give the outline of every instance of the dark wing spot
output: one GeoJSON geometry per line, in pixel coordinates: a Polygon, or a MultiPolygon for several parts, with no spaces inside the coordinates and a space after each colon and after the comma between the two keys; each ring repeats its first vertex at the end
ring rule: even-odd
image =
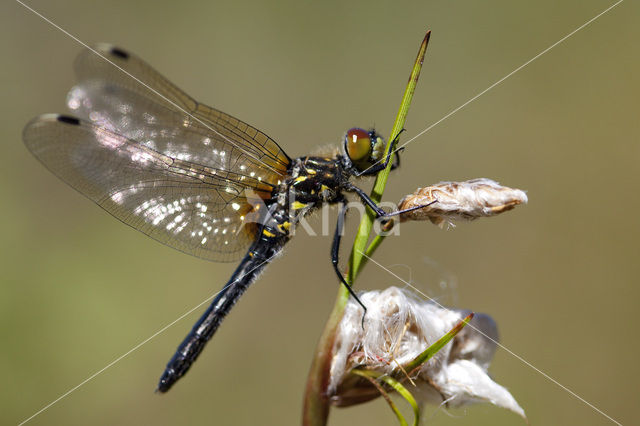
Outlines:
{"type": "Polygon", "coordinates": [[[114,55],[123,59],[127,59],[129,58],[129,54],[123,50],[119,48],[115,47],[112,47],[110,52],[114,55]]]}
{"type": "Polygon", "coordinates": [[[80,125],[80,120],[74,117],[65,115],[58,115],[57,118],[58,121],[63,123],[75,125],[80,125]]]}

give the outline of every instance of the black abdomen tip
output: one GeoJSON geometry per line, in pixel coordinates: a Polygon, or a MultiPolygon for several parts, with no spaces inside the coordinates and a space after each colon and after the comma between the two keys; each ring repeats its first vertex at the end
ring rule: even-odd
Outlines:
{"type": "Polygon", "coordinates": [[[74,117],[65,115],[58,115],[57,118],[58,121],[63,123],[75,125],[80,125],[80,120],[74,117]]]}
{"type": "Polygon", "coordinates": [[[177,379],[177,377],[169,375],[165,372],[159,381],[158,385],[156,389],[156,392],[162,393],[166,393],[173,385],[177,379]]]}
{"type": "Polygon", "coordinates": [[[121,49],[116,47],[112,47],[110,51],[112,54],[123,59],[127,59],[129,58],[129,54],[125,51],[121,49]]]}

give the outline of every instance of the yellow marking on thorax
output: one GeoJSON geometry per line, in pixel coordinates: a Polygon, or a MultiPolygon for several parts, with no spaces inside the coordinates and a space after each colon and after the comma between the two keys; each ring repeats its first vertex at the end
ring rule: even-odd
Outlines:
{"type": "Polygon", "coordinates": [[[329,191],[329,187],[327,187],[327,186],[323,184],[322,186],[321,184],[321,192],[328,191],[329,191]]]}
{"type": "Polygon", "coordinates": [[[306,170],[309,175],[314,175],[318,172],[316,170],[307,168],[306,170]]]}
{"type": "Polygon", "coordinates": [[[296,178],[295,178],[294,182],[300,182],[304,181],[309,177],[307,176],[300,176],[296,178]]]}
{"type": "Polygon", "coordinates": [[[282,224],[279,224],[278,227],[282,232],[289,231],[291,224],[289,221],[287,221],[282,224]]]}
{"type": "Polygon", "coordinates": [[[276,235],[272,233],[265,228],[264,230],[263,228],[263,235],[267,236],[268,237],[275,237],[276,235]]]}
{"type": "Polygon", "coordinates": [[[303,203],[298,201],[294,201],[292,204],[292,208],[295,210],[299,210],[304,208],[308,206],[308,204],[307,203],[303,203]]]}

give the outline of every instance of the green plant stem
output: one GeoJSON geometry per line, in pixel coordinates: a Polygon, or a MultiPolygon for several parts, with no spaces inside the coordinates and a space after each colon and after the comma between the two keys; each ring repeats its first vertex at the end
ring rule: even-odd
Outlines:
{"type": "MultiPolygon", "coordinates": [[[[397,135],[403,130],[408,112],[422,67],[431,32],[429,30],[425,36],[421,45],[402,99],[398,113],[388,142],[387,149],[394,149],[397,135]]],[[[369,240],[375,216],[369,209],[366,215],[361,220],[350,257],[350,264],[349,273],[347,277],[347,283],[352,284],[360,271],[366,244],[369,240]]],[[[377,176],[370,196],[373,201],[379,203],[385,189],[392,163],[390,161],[386,168],[379,172],[377,176]]]]}
{"type": "Polygon", "coordinates": [[[367,248],[365,252],[359,265],[359,268],[355,275],[357,276],[367,263],[369,259],[381,244],[385,240],[386,236],[382,234],[377,234],[373,240],[367,248]]]}
{"type": "MultiPolygon", "coordinates": [[[[303,414],[303,426],[318,426],[326,424],[329,413],[330,403],[327,391],[329,380],[329,372],[336,329],[343,315],[349,296],[348,291],[341,285],[335,304],[317,346],[308,377],[304,399],[303,414]]],[[[421,45],[415,62],[387,145],[387,149],[393,149],[396,137],[403,128],[424,59],[430,35],[428,30],[421,45]]],[[[374,218],[373,212],[367,211],[360,224],[350,257],[350,267],[346,279],[349,284],[353,283],[363,264],[363,252],[370,235],[374,218]]],[[[376,202],[380,201],[386,184],[391,166],[391,161],[387,167],[378,174],[370,197],[376,202]]]]}

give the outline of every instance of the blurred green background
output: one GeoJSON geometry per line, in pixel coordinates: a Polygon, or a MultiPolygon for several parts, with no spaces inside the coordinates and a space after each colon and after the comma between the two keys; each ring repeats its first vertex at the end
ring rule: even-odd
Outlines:
{"type": "MultiPolygon", "coordinates": [[[[384,198],[395,202],[415,188],[440,181],[487,177],[528,191],[530,203],[500,217],[482,220],[446,231],[427,224],[408,224],[400,237],[386,240],[375,259],[441,300],[455,300],[456,306],[491,314],[499,325],[502,344],[617,420],[631,425],[637,417],[639,371],[637,362],[638,236],[640,54],[639,3],[626,1],[407,146],[401,170],[393,175],[384,198]],[[456,291],[438,289],[440,280],[456,291]]],[[[58,1],[32,0],[28,4],[84,42],[111,42],[137,53],[185,90],[202,101],[248,121],[276,139],[292,157],[307,153],[316,146],[337,143],[349,126],[374,126],[388,135],[418,46],[427,28],[434,31],[403,138],[407,140],[611,5],[612,1],[510,1],[334,2],[58,1]]],[[[121,224],[50,174],[26,151],[21,141],[22,126],[37,113],[64,112],[66,91],[73,85],[72,60],[82,47],[18,3],[7,1],[0,6],[3,164],[0,168],[0,263],[0,376],[0,423],[16,425],[220,289],[235,266],[201,261],[165,247],[121,224]]],[[[301,233],[241,300],[187,377],[165,396],[152,393],[163,367],[200,312],[192,313],[32,420],[29,424],[158,424],[297,424],[300,420],[302,394],[313,351],[339,287],[329,261],[330,237],[316,238],[301,233]]],[[[505,351],[499,350],[491,367],[494,378],[509,389],[527,413],[532,424],[611,424],[607,419],[505,351]]],[[[429,425],[523,424],[515,415],[487,404],[461,410],[427,409],[429,425]]],[[[331,411],[330,425],[394,424],[394,418],[382,399],[362,406],[331,411]]],[[[403,285],[371,263],[359,281],[358,289],[403,285]]]]}

